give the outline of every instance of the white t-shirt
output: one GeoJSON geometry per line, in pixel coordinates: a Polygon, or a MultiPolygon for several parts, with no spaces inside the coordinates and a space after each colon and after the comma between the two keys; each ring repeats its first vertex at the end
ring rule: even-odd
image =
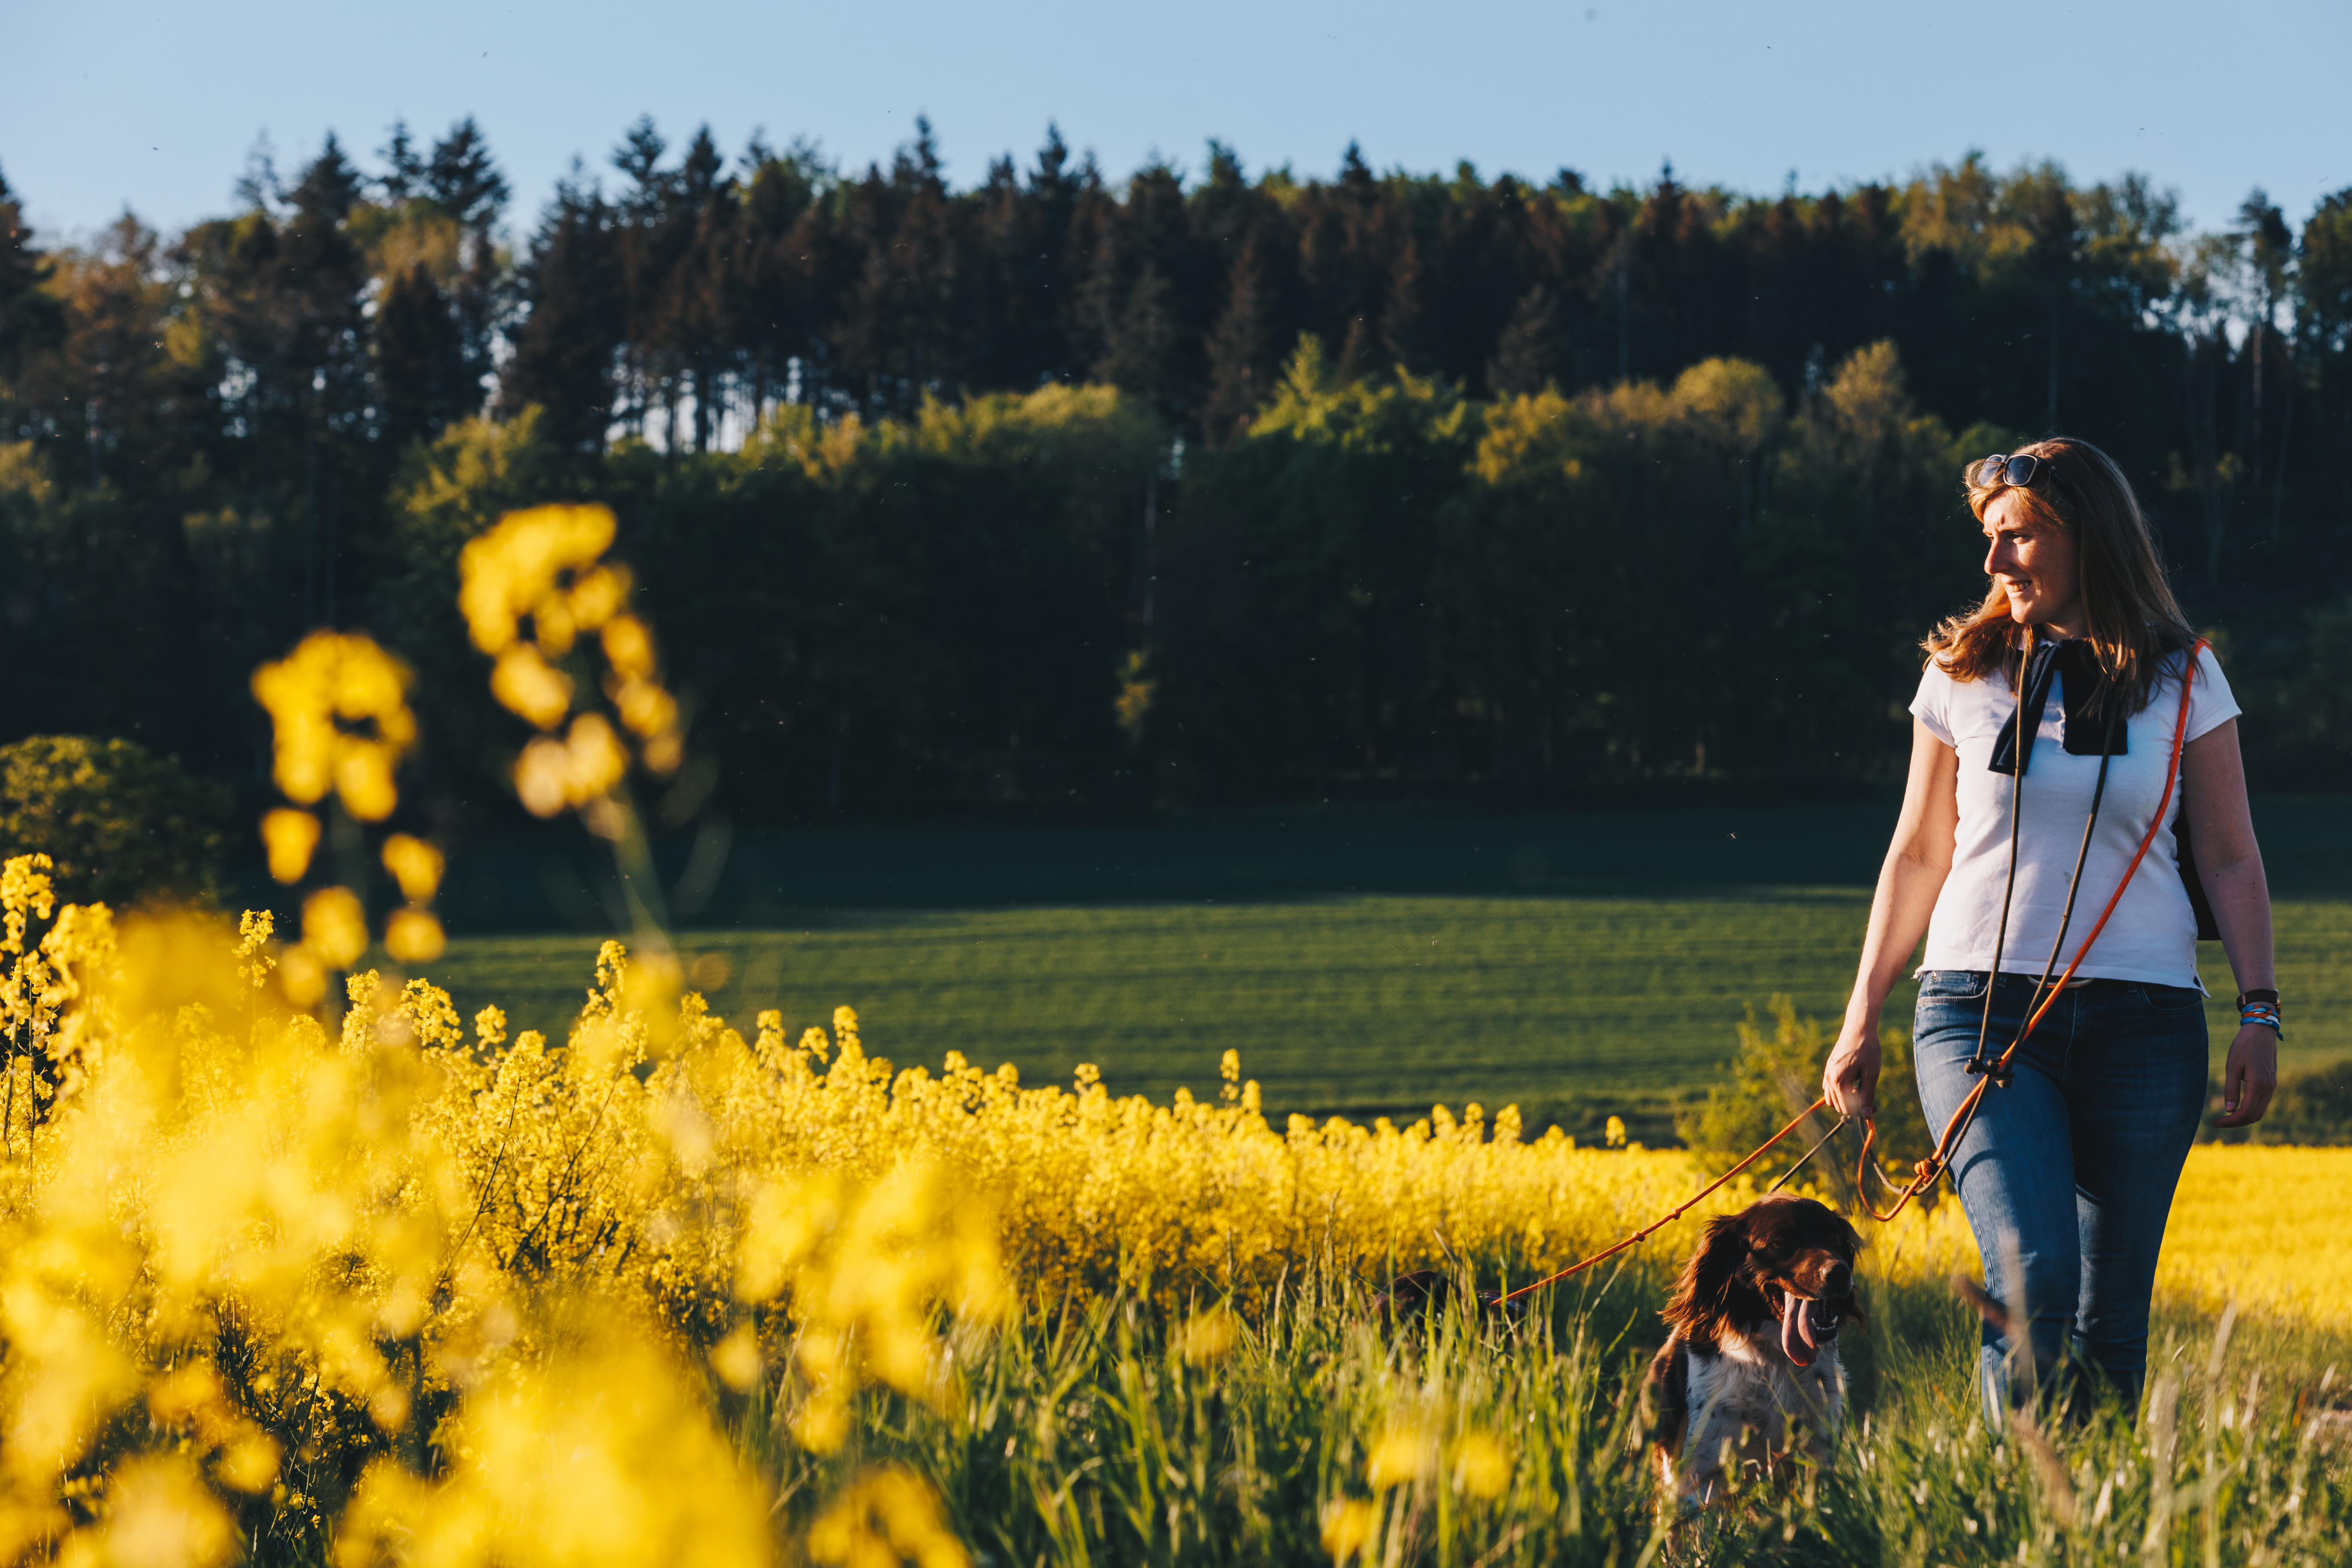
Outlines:
{"type": "MultiPolygon", "coordinates": [[[[2011,777],[1988,766],[2000,733],[2019,706],[2005,670],[1969,683],[1956,680],[1929,660],[1910,710],[1934,735],[1958,751],[1958,818],[1953,867],[1935,906],[1920,970],[1990,971],[2009,866],[2011,777]]],[[[2061,680],[2053,678],[2024,776],[2015,889],[2000,969],[2039,976],[2050,959],[2102,759],[2063,751],[2065,720],[2061,680]]],[[[2179,654],[2168,657],[2147,706],[2126,721],[2127,752],[2111,758],[2105,795],[2056,973],[2063,973],[2106,905],[2147,829],[2163,791],[2179,707],[2179,654]]],[[[2197,988],[2195,916],[2179,877],[2175,832],[2181,791],[2176,781],[2160,828],[2126,892],[2076,974],[2197,988]]],[[[2186,741],[2195,741],[2241,712],[2210,649],[2200,656],[2186,726],[2186,741]]]]}

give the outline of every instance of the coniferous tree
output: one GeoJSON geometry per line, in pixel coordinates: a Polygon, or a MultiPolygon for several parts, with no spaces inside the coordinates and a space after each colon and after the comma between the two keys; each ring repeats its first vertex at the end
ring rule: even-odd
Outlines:
{"type": "Polygon", "coordinates": [[[42,289],[54,268],[24,221],[20,201],[0,174],[0,437],[21,431],[31,411],[22,405],[21,380],[30,361],[59,342],[64,325],[60,305],[42,289]]]}
{"type": "Polygon", "coordinates": [[[2352,521],[2352,187],[2326,196],[2301,232],[2297,283],[2300,296],[2299,335],[2314,363],[2321,450],[2327,467],[2329,505],[2338,521],[2352,521]]]}
{"type": "Polygon", "coordinates": [[[373,333],[383,439],[396,448],[415,440],[433,440],[451,423],[472,414],[479,404],[478,382],[469,385],[465,344],[453,303],[420,260],[393,277],[378,305],[373,333]]]}
{"type": "Polygon", "coordinates": [[[616,237],[617,216],[575,165],[540,223],[520,278],[524,314],[513,335],[514,352],[501,379],[500,402],[509,414],[534,405],[544,411],[544,437],[557,449],[581,458],[602,450],[607,431],[617,418],[627,303],[616,237]]]}
{"type": "Polygon", "coordinates": [[[1559,302],[1549,288],[1539,282],[1522,296],[1497,343],[1486,373],[1487,385],[1499,395],[1529,395],[1563,378],[1568,359],[1559,302]]]}
{"type": "Polygon", "coordinates": [[[455,321],[462,382],[452,389],[451,410],[459,417],[479,409],[495,363],[495,347],[504,311],[506,281],[494,232],[510,195],[508,184],[493,162],[487,142],[471,116],[460,120],[435,147],[423,176],[423,190],[429,199],[459,226],[464,238],[463,270],[448,289],[450,309],[455,321]]]}
{"type": "Polygon", "coordinates": [[[1209,344],[1209,388],[1202,417],[1203,431],[1213,446],[1241,433],[1270,394],[1278,365],[1272,320],[1273,310],[1255,240],[1247,240],[1235,262],[1224,308],[1209,344]]]}
{"type": "Polygon", "coordinates": [[[821,401],[821,348],[816,301],[826,293],[835,247],[819,197],[831,174],[812,149],[799,144],[780,156],[755,141],[744,157],[749,171],[741,199],[741,247],[735,317],[755,416],[763,415],[771,403],[795,390],[804,401],[821,401]]]}
{"type": "Polygon", "coordinates": [[[418,153],[404,120],[395,120],[385,146],[378,151],[385,169],[376,181],[385,205],[395,210],[426,194],[426,166],[423,156],[418,153]]]}

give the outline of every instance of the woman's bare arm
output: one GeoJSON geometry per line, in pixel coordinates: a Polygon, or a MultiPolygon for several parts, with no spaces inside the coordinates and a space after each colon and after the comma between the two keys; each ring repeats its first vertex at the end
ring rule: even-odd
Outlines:
{"type": "Polygon", "coordinates": [[[1913,752],[1901,815],[1878,879],[1855,982],[1837,1043],[1823,1069],[1823,1093],[1832,1110],[1845,1115],[1874,1116],[1880,1060],[1878,1016],[1885,1001],[1926,931],[1937,898],[1953,863],[1958,819],[1958,754],[1915,718],[1913,752]]]}
{"type": "MultiPolygon", "coordinates": [[[[2235,719],[2185,745],[2182,756],[2183,810],[2188,814],[2193,857],[2240,991],[2274,988],[2272,913],[2263,865],[2251,819],[2235,719]]],[[[2224,1128],[2247,1125],[2262,1120],[2275,1089],[2278,1036],[2261,1025],[2244,1025],[2235,1032],[2222,1073],[2224,1115],[2214,1123],[2224,1128]]]]}

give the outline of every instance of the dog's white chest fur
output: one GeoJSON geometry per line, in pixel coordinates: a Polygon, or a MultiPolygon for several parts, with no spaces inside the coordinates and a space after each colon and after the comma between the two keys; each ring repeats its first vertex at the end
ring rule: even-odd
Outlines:
{"type": "Polygon", "coordinates": [[[1845,1386],[1834,1342],[1821,1347],[1811,1366],[1801,1368],[1790,1361],[1769,1324],[1760,1332],[1733,1331],[1721,1336],[1716,1352],[1689,1347],[1686,1364],[1688,1423],[1674,1464],[1676,1492],[1685,1502],[1702,1506],[1722,1495],[1727,1469],[1752,1462],[1766,1470],[1793,1448],[1816,1458],[1824,1458],[1842,1421],[1845,1386]]]}

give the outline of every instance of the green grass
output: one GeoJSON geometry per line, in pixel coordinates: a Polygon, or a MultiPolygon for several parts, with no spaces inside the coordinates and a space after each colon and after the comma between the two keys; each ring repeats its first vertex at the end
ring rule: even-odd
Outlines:
{"type": "Polygon", "coordinates": [[[1635,1407],[1645,1353],[1656,1342],[1659,1282],[1637,1270],[1590,1293],[1569,1289],[1514,1330],[1453,1310],[1385,1335],[1365,1302],[1365,1283],[1309,1266],[1280,1300],[1253,1312],[1229,1355],[1203,1365],[1186,1360],[1174,1321],[1131,1300],[1103,1300],[1031,1314],[999,1335],[963,1335],[954,1394],[935,1410],[868,1395],[847,1449],[826,1460],[796,1450],[779,1431],[792,1387],[772,1383],[724,1410],[748,1466],[778,1498],[779,1530],[793,1538],[852,1475],[880,1462],[907,1464],[939,1489],[953,1528],[990,1563],[1329,1563],[1319,1524],[1340,1500],[1377,1501],[1378,1535],[1360,1563],[1471,1564],[1779,1565],[2344,1563],[2352,1552],[2352,1497],[2345,1486],[2343,1338],[2305,1329],[2166,1310],[2152,1326],[2146,1414],[2095,1405],[2079,1426],[2061,1418],[1988,1432],[1974,1394],[1975,1325],[1951,1293],[1934,1284],[1868,1286],[1873,1317],[1840,1339],[1852,1374],[1850,1415],[1823,1468],[1757,1487],[1673,1531],[1654,1509],[1635,1407]],[[1392,1423],[1427,1432],[1427,1468],[1391,1490],[1375,1491],[1368,1458],[1392,1423]],[[1488,1501],[1468,1494],[1452,1457],[1469,1431],[1491,1434],[1507,1455],[1508,1479],[1488,1501]]]}
{"type": "MultiPolygon", "coordinates": [[[[1744,1006],[1785,991],[1810,1015],[1842,1009],[1891,811],[1882,805],[1611,813],[1545,818],[1302,820],[1127,828],[843,829],[739,841],[682,949],[700,959],[713,1005],[747,1026],[757,1009],[779,1006],[795,1031],[846,1003],[860,1010],[869,1047],[902,1065],[936,1064],[951,1049],[984,1065],[1014,1061],[1028,1082],[1066,1081],[1078,1063],[1094,1062],[1120,1093],[1213,1089],[1221,1051],[1237,1048],[1274,1113],[1421,1113],[1433,1102],[1507,1104],[1580,1130],[1616,1111],[1654,1140],[1665,1134],[1674,1105],[1702,1092],[1731,1051],[1744,1006]]],[[[2276,801],[2257,811],[2275,887],[2290,1068],[2352,1056],[2352,981],[2337,959],[2352,942],[2352,833],[2341,801],[2276,801]]],[[[578,1009],[599,934],[462,936],[432,972],[466,1012],[496,1001],[521,1026],[559,1032],[578,1009]]],[[[482,857],[499,874],[452,889],[453,909],[495,924],[495,897],[538,883],[594,909],[587,860],[543,861],[533,878],[509,850],[482,857]]],[[[2210,1012],[2217,1052],[2229,1037],[2229,969],[2216,943],[2200,960],[2219,1003],[2210,1012]]],[[[1907,984],[1889,1001],[1886,1021],[1906,1026],[1913,997],[1907,984]]]]}

